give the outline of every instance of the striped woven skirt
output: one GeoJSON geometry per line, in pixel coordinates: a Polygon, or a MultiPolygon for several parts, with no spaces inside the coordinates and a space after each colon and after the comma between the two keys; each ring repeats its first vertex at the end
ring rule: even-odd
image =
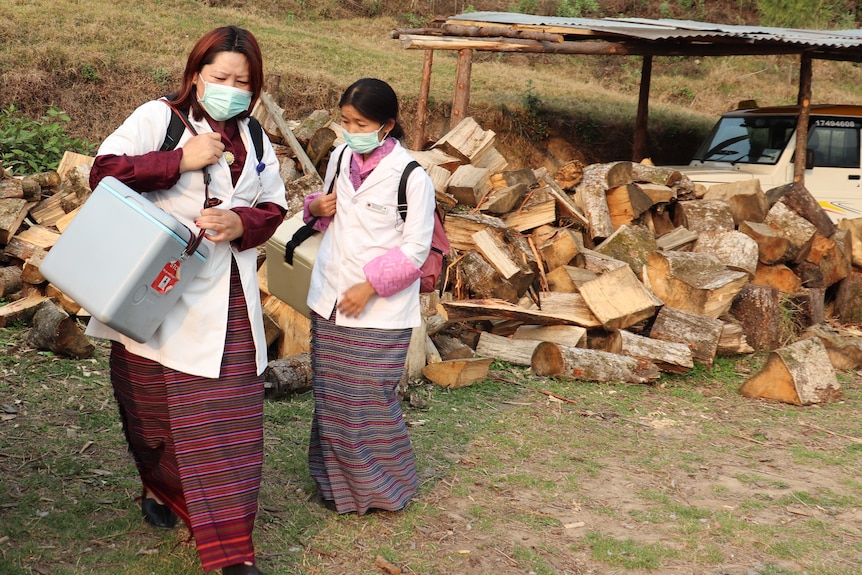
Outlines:
{"type": "Polygon", "coordinates": [[[412,330],[365,329],[336,326],[334,321],[312,313],[312,355],[314,410],[309,447],[309,468],[322,499],[333,502],[338,513],[355,512],[362,515],[370,509],[401,510],[418,489],[414,452],[408,435],[396,389],[402,375],[412,330]]]}
{"type": "Polygon", "coordinates": [[[245,562],[254,562],[252,531],[256,515],[263,454],[263,381],[256,373],[255,350],[240,280],[234,266],[232,270],[227,332],[220,377],[216,379],[194,376],[169,369],[153,361],[131,354],[119,343],[113,343],[111,355],[111,379],[129,446],[145,488],[157,496],[189,526],[205,571],[245,562]]]}

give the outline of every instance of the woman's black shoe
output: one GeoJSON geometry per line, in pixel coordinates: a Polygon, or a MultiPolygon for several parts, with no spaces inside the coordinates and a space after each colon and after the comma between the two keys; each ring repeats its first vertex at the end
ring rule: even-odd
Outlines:
{"type": "Polygon", "coordinates": [[[260,571],[254,566],[250,565],[242,564],[232,565],[233,566],[224,567],[222,570],[222,575],[265,575],[260,571]]]}
{"type": "Polygon", "coordinates": [[[158,503],[155,499],[149,498],[143,498],[141,506],[143,516],[148,523],[158,528],[167,529],[171,529],[175,527],[177,520],[177,516],[166,506],[158,503]]]}

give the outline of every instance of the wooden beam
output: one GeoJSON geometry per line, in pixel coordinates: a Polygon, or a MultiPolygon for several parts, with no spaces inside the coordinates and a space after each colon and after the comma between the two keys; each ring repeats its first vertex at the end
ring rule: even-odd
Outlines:
{"type": "Polygon", "coordinates": [[[802,54],[800,61],[800,77],[798,99],[798,104],[800,108],[797,124],[796,149],[795,153],[793,182],[804,186],[804,177],[807,155],[808,128],[810,113],[812,70],[812,60],[808,54],[802,54]]]}
{"type": "Polygon", "coordinates": [[[638,104],[633,142],[632,159],[633,162],[640,162],[645,156],[647,133],[649,102],[649,96],[651,80],[652,56],[648,55],[643,57],[638,104]]]}
{"type": "Polygon", "coordinates": [[[417,109],[415,129],[412,148],[418,151],[424,149],[426,141],[426,135],[428,104],[430,88],[433,58],[433,50],[426,50],[424,54],[423,67],[417,109]]]}
{"type": "Polygon", "coordinates": [[[261,92],[260,99],[265,106],[270,116],[276,124],[287,142],[299,161],[306,176],[314,174],[320,179],[319,173],[299,142],[293,132],[279,112],[276,103],[267,92],[261,92]]]}
{"type": "Polygon", "coordinates": [[[468,48],[459,50],[458,54],[456,74],[455,90],[452,107],[449,130],[453,129],[466,115],[469,102],[472,61],[472,50],[468,48]]]}

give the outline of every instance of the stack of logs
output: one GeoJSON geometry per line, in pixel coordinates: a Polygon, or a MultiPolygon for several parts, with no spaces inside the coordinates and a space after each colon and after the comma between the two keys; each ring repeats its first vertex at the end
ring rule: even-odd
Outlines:
{"type": "MultiPolygon", "coordinates": [[[[758,180],[701,187],[676,170],[628,162],[583,165],[573,160],[551,175],[545,168],[512,170],[496,148],[494,131],[484,130],[471,118],[465,118],[427,150],[411,152],[433,180],[451,245],[442,292],[423,296],[424,326],[415,331],[407,366],[408,377],[422,376],[450,389],[485,379],[493,359],[530,367],[535,375],[591,381],[655,382],[662,373],[684,374],[698,363],[710,367],[717,357],[769,351],[764,368],[742,384],[741,393],[800,404],[826,402],[841,395],[834,371],[862,366],[862,348],[849,326],[862,322],[862,219],[832,223],[803,186],[791,185],[763,192],[758,180]]],[[[68,153],[57,172],[0,180],[0,244],[4,245],[0,281],[3,297],[12,302],[0,307],[0,327],[15,319],[31,322],[32,345],[77,357],[92,354],[92,346],[70,326],[87,313],[40,277],[38,265],[90,192],[87,182],[92,158],[68,153]],[[57,318],[40,328],[36,313],[46,308],[57,318]]],[[[300,208],[303,195],[321,186],[319,172],[339,137],[326,113],[314,113],[313,129],[288,128],[280,111],[259,114],[279,153],[292,213],[300,208]]],[[[267,373],[271,398],[284,392],[282,380],[293,377],[308,384],[308,320],[267,291],[265,258],[261,257],[259,278],[272,360],[267,373]]]]}

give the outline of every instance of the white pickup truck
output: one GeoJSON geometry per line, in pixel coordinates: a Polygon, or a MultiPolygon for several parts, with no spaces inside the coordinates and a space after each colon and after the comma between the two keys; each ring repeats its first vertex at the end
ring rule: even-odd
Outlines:
{"type": "MultiPolygon", "coordinates": [[[[796,125],[799,108],[795,106],[741,109],[723,114],[688,166],[674,166],[692,180],[708,187],[713,184],[758,178],[764,191],[793,181],[796,125]]],[[[860,165],[860,132],[862,128],[862,106],[848,105],[811,105],[807,148],[808,152],[804,180],[804,185],[834,221],[844,218],[862,217],[862,169],[860,165]]]]}

